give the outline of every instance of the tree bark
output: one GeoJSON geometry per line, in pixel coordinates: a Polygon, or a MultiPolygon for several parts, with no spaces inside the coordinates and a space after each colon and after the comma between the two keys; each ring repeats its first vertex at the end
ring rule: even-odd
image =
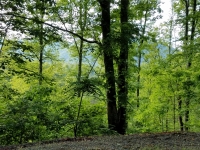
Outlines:
{"type": "Polygon", "coordinates": [[[43,71],[43,51],[44,47],[43,44],[44,46],[43,41],[43,34],[42,36],[43,32],[43,24],[41,24],[40,35],[39,39],[40,47],[39,62],[39,85],[43,85],[42,84],[43,77],[42,79],[43,71]]]}
{"type": "Polygon", "coordinates": [[[127,80],[128,68],[128,42],[129,38],[128,19],[128,10],[129,0],[121,0],[121,14],[120,18],[121,22],[121,43],[119,59],[118,64],[118,105],[118,125],[117,132],[121,134],[125,134],[126,133],[127,123],[127,112],[128,92],[128,84],[127,80]]]}
{"type": "Polygon", "coordinates": [[[105,74],[107,87],[107,108],[108,122],[108,126],[110,130],[114,130],[117,131],[117,114],[116,97],[115,78],[114,72],[113,55],[113,54],[110,42],[110,35],[109,37],[110,31],[110,0],[99,0],[99,1],[101,8],[102,14],[101,25],[103,37],[103,42],[102,46],[104,59],[105,70],[105,74]]]}
{"type": "MultiPolygon", "coordinates": [[[[44,30],[43,27],[43,23],[42,23],[40,24],[39,25],[40,30],[39,41],[40,46],[39,61],[39,85],[42,85],[43,77],[42,78],[43,74],[43,53],[44,49],[43,30],[44,30]]],[[[41,20],[42,20],[44,16],[45,11],[44,6],[44,1],[42,1],[41,4],[42,6],[40,12],[42,13],[40,14],[41,20]]]]}
{"type": "MultiPolygon", "coordinates": [[[[191,22],[191,31],[189,31],[189,12],[190,1],[189,0],[185,0],[185,15],[186,19],[185,28],[185,46],[188,47],[189,43],[192,45],[193,45],[194,36],[196,24],[196,18],[195,14],[196,14],[197,1],[195,0],[192,1],[192,12],[191,12],[193,16],[191,22]],[[189,32],[191,33],[190,40],[189,37],[189,32]]],[[[185,115],[185,131],[188,131],[189,129],[188,125],[187,124],[189,121],[189,117],[190,111],[189,111],[191,96],[191,90],[192,92],[191,85],[191,80],[190,76],[187,77],[186,88],[186,97],[185,104],[186,108],[185,115]]],[[[187,57],[186,55],[188,61],[187,64],[187,69],[190,69],[192,65],[192,56],[193,52],[192,49],[187,49],[185,50],[187,55],[187,57]]]]}
{"type": "Polygon", "coordinates": [[[180,131],[184,131],[184,127],[183,118],[181,113],[182,107],[182,101],[180,95],[178,98],[178,103],[179,117],[180,131]]]}

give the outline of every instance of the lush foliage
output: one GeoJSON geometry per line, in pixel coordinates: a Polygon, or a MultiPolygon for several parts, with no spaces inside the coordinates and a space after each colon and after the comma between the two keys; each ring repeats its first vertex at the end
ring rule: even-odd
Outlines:
{"type": "Polygon", "coordinates": [[[172,1],[171,17],[168,21],[156,26],[156,21],[162,18],[160,5],[156,0],[128,1],[124,0],[118,1],[101,0],[97,1],[87,0],[82,1],[76,0],[34,0],[3,0],[1,4],[0,21],[1,26],[0,35],[0,126],[0,144],[4,145],[52,139],[70,136],[83,136],[109,134],[117,132],[121,134],[127,133],[144,132],[185,131],[200,131],[199,113],[200,101],[200,70],[199,66],[200,53],[199,49],[200,41],[199,35],[200,31],[199,18],[200,14],[198,10],[200,6],[198,0],[176,0],[172,1]],[[104,14],[105,2],[111,3],[109,21],[105,22],[104,14]],[[106,31],[106,25],[101,23],[110,23],[110,31],[106,31]],[[127,10],[123,8],[127,5],[127,10]]]}

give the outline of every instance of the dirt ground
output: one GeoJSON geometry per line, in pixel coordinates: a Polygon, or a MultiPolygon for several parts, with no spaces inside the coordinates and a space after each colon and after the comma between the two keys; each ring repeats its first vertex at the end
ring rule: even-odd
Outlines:
{"type": "Polygon", "coordinates": [[[13,149],[18,150],[200,150],[200,133],[188,133],[173,132],[169,133],[147,133],[139,134],[125,135],[105,136],[91,137],[79,138],[73,139],[75,138],[69,138],[51,141],[42,142],[35,144],[26,144],[17,146],[1,147],[0,146],[0,150],[9,150],[13,149]]]}

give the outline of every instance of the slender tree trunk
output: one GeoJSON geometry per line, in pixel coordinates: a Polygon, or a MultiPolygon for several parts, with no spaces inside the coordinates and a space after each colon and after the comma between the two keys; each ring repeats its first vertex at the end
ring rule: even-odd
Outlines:
{"type": "MultiPolygon", "coordinates": [[[[189,0],[185,0],[185,15],[186,19],[185,26],[185,45],[188,46],[189,38],[188,31],[189,33],[189,17],[188,19],[189,15],[189,0]]],[[[186,96],[185,105],[186,108],[184,109],[186,109],[185,114],[185,131],[188,131],[188,129],[187,125],[186,125],[189,120],[189,111],[190,97],[188,92],[190,91],[185,91],[187,92],[186,96]]],[[[191,57],[189,53],[191,53],[187,50],[186,49],[187,55],[186,57],[188,57],[187,68],[190,68],[191,65],[190,58],[191,57]]],[[[190,90],[190,85],[186,85],[186,89],[189,90],[190,90]]],[[[189,83],[190,77],[188,77],[187,80],[186,84],[189,83]]]]}
{"type": "MultiPolygon", "coordinates": [[[[136,90],[137,104],[137,108],[139,108],[140,104],[140,78],[141,64],[142,54],[141,49],[139,49],[138,60],[138,73],[137,80],[138,86],[136,90]]],[[[142,35],[144,38],[145,31],[146,33],[146,28],[147,16],[148,10],[146,10],[145,13],[145,18],[143,27],[142,31],[142,35]]],[[[140,46],[142,46],[144,41],[142,38],[142,40],[140,46]]],[[[147,2],[148,4],[148,1],[147,2]]]]}
{"type": "Polygon", "coordinates": [[[121,0],[121,45],[119,58],[118,65],[118,130],[117,128],[118,133],[123,134],[127,133],[126,132],[127,124],[127,112],[128,92],[128,83],[127,79],[128,69],[128,43],[129,35],[128,30],[129,32],[128,25],[128,12],[129,0],[121,0]]]}
{"type": "MultiPolygon", "coordinates": [[[[81,38],[80,43],[79,47],[74,37],[74,42],[75,42],[78,53],[78,73],[77,80],[79,84],[81,81],[82,72],[82,68],[83,52],[83,46],[84,42],[81,38]]],[[[81,37],[83,37],[85,29],[87,17],[87,9],[84,3],[80,3],[80,11],[79,24],[81,31],[81,37]]],[[[81,95],[81,91],[78,91],[78,97],[82,96],[81,95]]]]}
{"type": "MultiPolygon", "coordinates": [[[[186,15],[185,32],[185,46],[188,47],[190,41],[190,45],[194,46],[193,45],[193,43],[196,24],[196,18],[195,14],[196,14],[197,1],[195,0],[192,1],[192,12],[191,14],[193,15],[191,23],[191,31],[189,31],[189,10],[190,2],[189,0],[185,0],[185,11],[186,15]],[[189,32],[191,32],[190,39],[189,38],[189,32]]],[[[189,129],[188,125],[187,124],[189,121],[189,117],[190,111],[189,111],[191,96],[192,89],[191,88],[191,80],[190,76],[187,77],[186,88],[186,97],[185,104],[186,108],[185,115],[185,131],[188,131],[189,129]]],[[[188,61],[187,64],[187,69],[190,69],[192,65],[192,60],[193,50],[191,49],[187,49],[186,51],[187,56],[186,56],[188,61]]]]}
{"type": "Polygon", "coordinates": [[[77,137],[78,130],[79,120],[81,108],[84,94],[84,92],[79,93],[81,94],[80,97],[80,102],[79,103],[77,116],[75,121],[74,130],[74,137],[77,137]]]}
{"type": "Polygon", "coordinates": [[[178,98],[178,103],[179,117],[180,131],[184,131],[184,127],[183,118],[181,113],[182,109],[182,101],[180,95],[178,98]]]}
{"type": "MultiPolygon", "coordinates": [[[[168,52],[169,56],[171,54],[172,46],[172,40],[173,26],[173,22],[174,18],[173,20],[174,16],[173,3],[174,2],[171,2],[172,12],[171,10],[172,13],[170,19],[170,27],[169,31],[170,29],[169,38],[169,44],[168,46],[169,50],[169,54],[168,52]]],[[[171,62],[170,63],[171,65],[171,62]]]]}
{"type": "MultiPolygon", "coordinates": [[[[183,102],[180,95],[179,94],[177,98],[178,104],[178,117],[180,126],[180,130],[181,132],[184,131],[184,124],[182,114],[182,102],[183,102]]],[[[176,85],[176,90],[179,91],[179,85],[177,80],[176,85]]]]}
{"type": "Polygon", "coordinates": [[[114,130],[117,131],[117,115],[116,96],[115,79],[114,70],[113,57],[112,46],[111,48],[109,33],[110,35],[110,0],[99,0],[100,6],[101,6],[102,16],[101,23],[103,38],[103,45],[102,45],[104,60],[105,69],[105,73],[107,88],[107,106],[108,122],[108,126],[110,130],[114,130]]]}
{"type": "MultiPolygon", "coordinates": [[[[39,62],[39,85],[43,85],[42,84],[43,76],[42,78],[43,74],[43,54],[44,48],[43,33],[43,24],[42,22],[39,26],[40,30],[39,41],[40,47],[39,62]]],[[[42,1],[41,4],[42,6],[40,12],[41,12],[40,16],[42,20],[43,19],[45,11],[44,6],[44,1],[42,1]]]]}
{"type": "MultiPolygon", "coordinates": [[[[44,30],[43,23],[42,23],[38,25],[39,30],[40,28],[39,35],[39,43],[40,47],[39,60],[39,73],[38,71],[39,79],[39,86],[41,86],[43,81],[43,60],[44,44],[44,36],[43,34],[44,30]]],[[[38,4],[41,4],[42,7],[39,9],[40,13],[39,16],[40,14],[40,19],[43,20],[45,12],[44,4],[44,0],[40,1],[37,1],[38,4]]],[[[40,141],[41,135],[39,129],[40,131],[39,126],[40,123],[38,119],[37,123],[38,127],[37,129],[39,134],[38,137],[38,139],[36,140],[40,141]]],[[[38,99],[42,99],[42,95],[40,93],[39,97],[41,97],[38,99]]],[[[40,103],[41,103],[41,101],[37,102],[40,103]]]]}
{"type": "MultiPolygon", "coordinates": [[[[78,52],[78,59],[79,57],[78,62],[78,73],[77,80],[79,84],[81,82],[82,70],[82,64],[83,50],[83,40],[80,41],[80,46],[78,52]]],[[[78,91],[78,97],[82,96],[81,95],[81,91],[78,91]]],[[[78,49],[78,46],[77,47],[78,49]]]]}
{"type": "Polygon", "coordinates": [[[42,84],[43,76],[42,78],[43,70],[43,48],[44,50],[43,41],[43,24],[41,24],[40,35],[39,39],[40,47],[39,62],[39,85],[43,85],[42,84]]]}
{"type": "MultiPolygon", "coordinates": [[[[170,31],[169,36],[169,40],[168,51],[169,49],[168,54],[171,55],[172,51],[172,46],[173,30],[174,14],[173,4],[173,0],[171,2],[171,13],[170,22],[170,26],[169,31],[170,31]]],[[[172,114],[173,118],[173,128],[175,132],[176,118],[176,108],[175,95],[174,98],[171,98],[173,107],[173,116],[172,114]]],[[[171,81],[169,81],[169,89],[171,86],[172,91],[176,91],[172,89],[173,85],[171,81]]],[[[170,67],[171,69],[171,59],[169,62],[170,67]]]]}
{"type": "Polygon", "coordinates": [[[4,33],[2,33],[1,40],[1,45],[0,52],[0,56],[1,58],[3,48],[7,34],[9,25],[8,28],[7,26],[4,33]]]}
{"type": "Polygon", "coordinates": [[[138,109],[140,105],[140,78],[141,64],[141,51],[139,51],[138,62],[138,72],[137,81],[138,85],[136,90],[137,104],[136,103],[138,109]]]}
{"type": "MultiPolygon", "coordinates": [[[[185,130],[188,131],[189,129],[188,125],[187,124],[189,120],[189,117],[190,111],[189,111],[191,96],[192,98],[191,93],[191,80],[190,75],[187,80],[188,82],[187,87],[186,91],[187,89],[187,95],[185,103],[186,107],[185,116],[185,130]]],[[[192,8],[193,8],[192,12],[193,14],[192,13],[193,16],[191,24],[192,25],[191,30],[190,43],[192,46],[193,48],[193,44],[195,29],[196,25],[196,21],[195,17],[196,18],[195,14],[196,14],[197,1],[195,0],[193,0],[193,4],[192,8]]],[[[190,69],[192,65],[192,53],[193,55],[192,49],[189,49],[189,50],[188,54],[189,52],[188,58],[187,69],[190,69]]],[[[187,18],[186,21],[186,34],[185,32],[186,40],[186,45],[189,39],[188,35],[189,29],[188,30],[189,22],[187,18]]],[[[187,4],[186,2],[186,18],[189,17],[189,0],[187,4]]]]}
{"type": "MultiPolygon", "coordinates": [[[[82,68],[82,61],[83,45],[83,40],[80,41],[80,47],[78,46],[76,40],[75,42],[75,38],[74,41],[76,45],[76,47],[78,51],[78,59],[79,57],[78,64],[78,69],[77,82],[79,83],[81,82],[82,68]]],[[[80,98],[80,102],[79,103],[77,115],[74,126],[74,137],[77,137],[78,131],[79,119],[82,103],[84,93],[80,91],[79,89],[77,97],[78,96],[80,98]]]]}
{"type": "Polygon", "coordinates": [[[176,129],[176,99],[174,95],[173,102],[173,126],[175,132],[176,129]]]}
{"type": "MultiPolygon", "coordinates": [[[[78,52],[78,67],[77,82],[80,83],[81,83],[82,69],[83,53],[83,47],[84,42],[81,38],[80,40],[80,44],[78,47],[78,44],[74,36],[74,40],[76,47],[76,48],[78,52]]],[[[81,37],[83,37],[85,29],[87,17],[87,11],[84,4],[82,2],[80,5],[80,11],[79,24],[81,31],[81,37]],[[83,9],[85,10],[83,13],[83,9]]],[[[79,103],[77,115],[74,126],[74,137],[77,137],[78,133],[79,122],[79,118],[81,110],[82,104],[84,93],[83,91],[79,90],[77,95],[80,99],[80,102],[79,103]]]]}
{"type": "Polygon", "coordinates": [[[191,35],[191,41],[195,40],[194,39],[196,26],[197,20],[198,19],[196,15],[195,17],[196,13],[197,9],[196,11],[197,7],[197,0],[193,0],[193,7],[192,5],[193,11],[193,15],[192,22],[191,35]]]}
{"type": "MultiPolygon", "coordinates": [[[[166,129],[165,130],[166,132],[169,131],[169,121],[168,117],[169,109],[168,107],[166,111],[165,122],[165,127],[166,129]]],[[[168,100],[167,103],[168,105],[170,102],[170,100],[168,100]]]]}

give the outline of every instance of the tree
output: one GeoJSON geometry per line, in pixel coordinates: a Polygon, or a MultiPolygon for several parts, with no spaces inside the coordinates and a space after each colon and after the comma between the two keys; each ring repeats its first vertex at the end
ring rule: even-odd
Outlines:
{"type": "MultiPolygon", "coordinates": [[[[185,6],[185,33],[184,38],[185,38],[184,42],[184,46],[186,47],[185,53],[186,51],[187,67],[188,71],[190,69],[192,64],[193,50],[188,48],[188,44],[189,45],[193,47],[193,45],[195,34],[197,19],[195,15],[197,10],[197,2],[198,1],[194,0],[191,2],[191,5],[189,0],[185,0],[184,2],[185,6]],[[191,13],[193,17],[190,20],[192,21],[189,21],[189,6],[192,5],[192,9],[191,13]],[[191,22],[191,24],[190,31],[189,30],[189,22],[191,22]],[[190,33],[191,31],[190,36],[189,38],[189,33],[189,31],[190,33]]],[[[188,76],[187,79],[186,83],[185,81],[186,87],[185,85],[186,94],[186,98],[185,103],[186,107],[185,116],[185,131],[188,131],[189,129],[188,125],[187,125],[189,120],[189,116],[190,110],[189,111],[190,103],[191,99],[193,95],[192,92],[191,86],[193,86],[193,82],[191,80],[190,76],[188,76]]]]}
{"type": "Polygon", "coordinates": [[[115,78],[113,59],[113,51],[112,49],[110,39],[111,41],[110,32],[111,32],[110,29],[111,24],[110,23],[111,19],[110,18],[110,4],[111,4],[110,0],[99,0],[99,1],[101,8],[101,20],[102,36],[103,34],[102,41],[102,49],[104,58],[105,72],[106,81],[107,97],[108,124],[109,129],[116,131],[117,131],[117,114],[116,97],[115,78]]]}
{"type": "Polygon", "coordinates": [[[130,36],[130,26],[128,22],[129,1],[130,0],[121,0],[121,4],[120,5],[121,9],[120,16],[121,26],[120,51],[118,63],[118,81],[117,79],[118,87],[118,117],[117,132],[121,134],[125,134],[126,133],[127,125],[127,112],[128,94],[128,58],[129,52],[128,54],[129,48],[129,44],[128,44],[130,36]]]}
{"type": "MultiPolygon", "coordinates": [[[[184,130],[187,131],[189,130],[189,125],[190,111],[190,107],[191,101],[194,95],[193,89],[195,85],[191,78],[192,71],[191,73],[191,71],[193,59],[196,52],[195,53],[194,43],[196,35],[196,29],[198,21],[197,14],[197,8],[198,4],[196,0],[191,1],[187,0],[182,0],[184,1],[180,1],[180,3],[179,8],[175,8],[177,13],[178,13],[178,20],[180,17],[181,22],[178,22],[184,26],[184,34],[182,34],[180,33],[182,44],[183,53],[186,61],[186,72],[185,76],[186,78],[183,84],[183,89],[185,92],[185,101],[182,97],[179,101],[179,108],[181,109],[184,102],[185,106],[184,117],[185,119],[183,124],[183,122],[180,115],[180,123],[182,127],[181,128],[182,131],[184,126],[184,130]],[[181,11],[180,8],[184,9],[184,11],[181,11]]],[[[174,6],[178,4],[175,1],[174,6]]]]}

